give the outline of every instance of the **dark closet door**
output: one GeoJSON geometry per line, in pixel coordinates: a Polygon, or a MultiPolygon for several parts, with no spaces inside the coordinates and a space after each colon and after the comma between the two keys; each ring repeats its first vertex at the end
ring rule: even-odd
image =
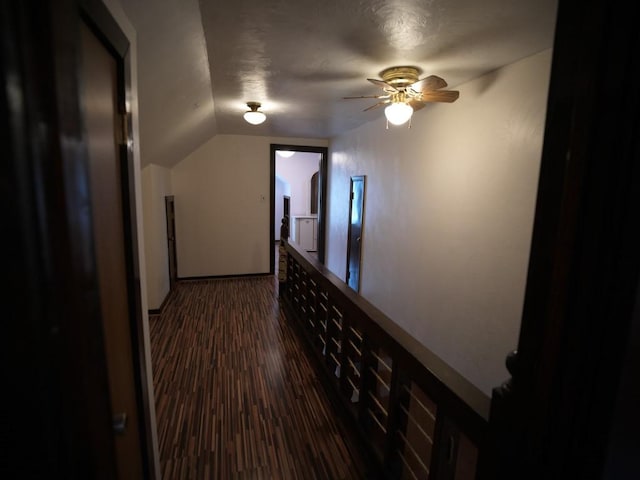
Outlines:
{"type": "Polygon", "coordinates": [[[355,176],[351,178],[349,220],[347,263],[347,269],[346,280],[349,286],[355,291],[359,291],[360,284],[361,251],[362,239],[363,219],[364,197],[364,176],[355,176]]]}
{"type": "Polygon", "coordinates": [[[177,260],[176,249],[175,226],[175,205],[173,196],[165,196],[165,204],[167,228],[168,261],[169,267],[170,290],[173,290],[177,281],[177,260]]]}
{"type": "Polygon", "coordinates": [[[118,479],[139,479],[143,477],[140,435],[138,428],[139,416],[136,397],[136,386],[129,306],[132,293],[128,291],[127,262],[125,235],[123,172],[119,146],[118,83],[117,61],[91,30],[82,22],[81,29],[82,80],[81,104],[88,141],[90,188],[96,262],[106,357],[111,409],[114,417],[114,434],[118,479]]]}

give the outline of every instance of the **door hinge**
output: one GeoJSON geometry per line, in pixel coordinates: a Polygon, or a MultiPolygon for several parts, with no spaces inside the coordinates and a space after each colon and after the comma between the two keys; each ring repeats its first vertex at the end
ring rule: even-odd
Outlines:
{"type": "Polygon", "coordinates": [[[118,121],[119,125],[118,125],[116,133],[117,139],[117,143],[123,145],[128,145],[129,137],[129,132],[128,117],[127,113],[118,113],[118,121]]]}
{"type": "Polygon", "coordinates": [[[126,429],[127,419],[127,415],[125,412],[121,412],[114,415],[113,416],[112,424],[113,430],[116,434],[124,434],[126,429]]]}

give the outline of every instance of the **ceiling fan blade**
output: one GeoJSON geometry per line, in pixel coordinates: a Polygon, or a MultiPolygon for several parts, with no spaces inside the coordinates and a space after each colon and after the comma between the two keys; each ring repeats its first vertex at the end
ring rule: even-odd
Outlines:
{"type": "Polygon", "coordinates": [[[451,103],[459,98],[459,91],[429,91],[421,93],[419,100],[423,102],[442,102],[451,103]]]}
{"type": "Polygon", "coordinates": [[[375,79],[370,79],[369,77],[368,81],[390,93],[395,93],[399,91],[394,87],[387,83],[381,80],[375,79]]]}
{"type": "Polygon", "coordinates": [[[354,99],[371,98],[375,98],[379,99],[384,98],[390,98],[390,95],[371,95],[369,96],[353,96],[343,97],[343,99],[354,99]]]}
{"type": "Polygon", "coordinates": [[[365,112],[382,106],[386,104],[390,103],[390,100],[384,100],[386,101],[379,102],[369,107],[364,110],[365,112]]]}
{"type": "Polygon", "coordinates": [[[414,109],[412,110],[417,111],[425,107],[427,105],[421,101],[416,100],[412,100],[407,103],[414,109]]]}
{"type": "Polygon", "coordinates": [[[447,84],[445,80],[435,75],[432,75],[419,80],[408,87],[417,92],[422,92],[436,90],[443,88],[447,86],[447,84]]]}

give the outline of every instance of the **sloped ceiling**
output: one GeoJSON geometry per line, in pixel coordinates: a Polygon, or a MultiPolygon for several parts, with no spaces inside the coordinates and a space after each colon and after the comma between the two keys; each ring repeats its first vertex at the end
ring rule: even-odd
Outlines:
{"type": "Polygon", "coordinates": [[[424,76],[435,74],[445,79],[451,88],[500,67],[553,46],[557,0],[250,0],[122,0],[123,7],[137,30],[139,55],[139,91],[142,162],[172,166],[215,134],[264,135],[294,137],[328,138],[383,115],[382,108],[364,112],[372,100],[342,100],[343,96],[380,94],[380,90],[365,79],[379,77],[379,72],[390,66],[411,65],[421,68],[424,76]],[[268,121],[258,126],[249,125],[241,118],[248,101],[261,102],[268,121]]]}
{"type": "Polygon", "coordinates": [[[208,58],[198,1],[194,0],[121,0],[123,9],[136,29],[138,52],[138,88],[141,159],[143,166],[151,163],[169,167],[174,165],[214,135],[217,131],[208,58]]]}

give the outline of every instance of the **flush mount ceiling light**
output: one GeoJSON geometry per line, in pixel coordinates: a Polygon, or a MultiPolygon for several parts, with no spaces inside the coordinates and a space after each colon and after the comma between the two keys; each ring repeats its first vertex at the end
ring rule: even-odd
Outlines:
{"type": "Polygon", "coordinates": [[[266,115],[262,112],[257,110],[262,105],[258,102],[247,102],[247,106],[248,106],[250,110],[244,113],[244,119],[249,123],[253,125],[257,125],[263,123],[266,119],[266,115]]]}
{"type": "Polygon", "coordinates": [[[380,74],[381,79],[366,79],[383,90],[385,94],[347,97],[342,98],[349,99],[376,98],[380,101],[364,110],[366,111],[386,105],[385,115],[389,123],[400,125],[406,123],[411,117],[413,112],[424,107],[426,102],[454,102],[459,96],[459,91],[440,90],[448,85],[442,78],[432,75],[419,79],[421,71],[419,68],[410,66],[401,66],[384,69],[380,74]]]}
{"type": "Polygon", "coordinates": [[[294,155],[295,153],[295,151],[289,150],[277,150],[278,155],[284,158],[288,158],[294,155]]]}

